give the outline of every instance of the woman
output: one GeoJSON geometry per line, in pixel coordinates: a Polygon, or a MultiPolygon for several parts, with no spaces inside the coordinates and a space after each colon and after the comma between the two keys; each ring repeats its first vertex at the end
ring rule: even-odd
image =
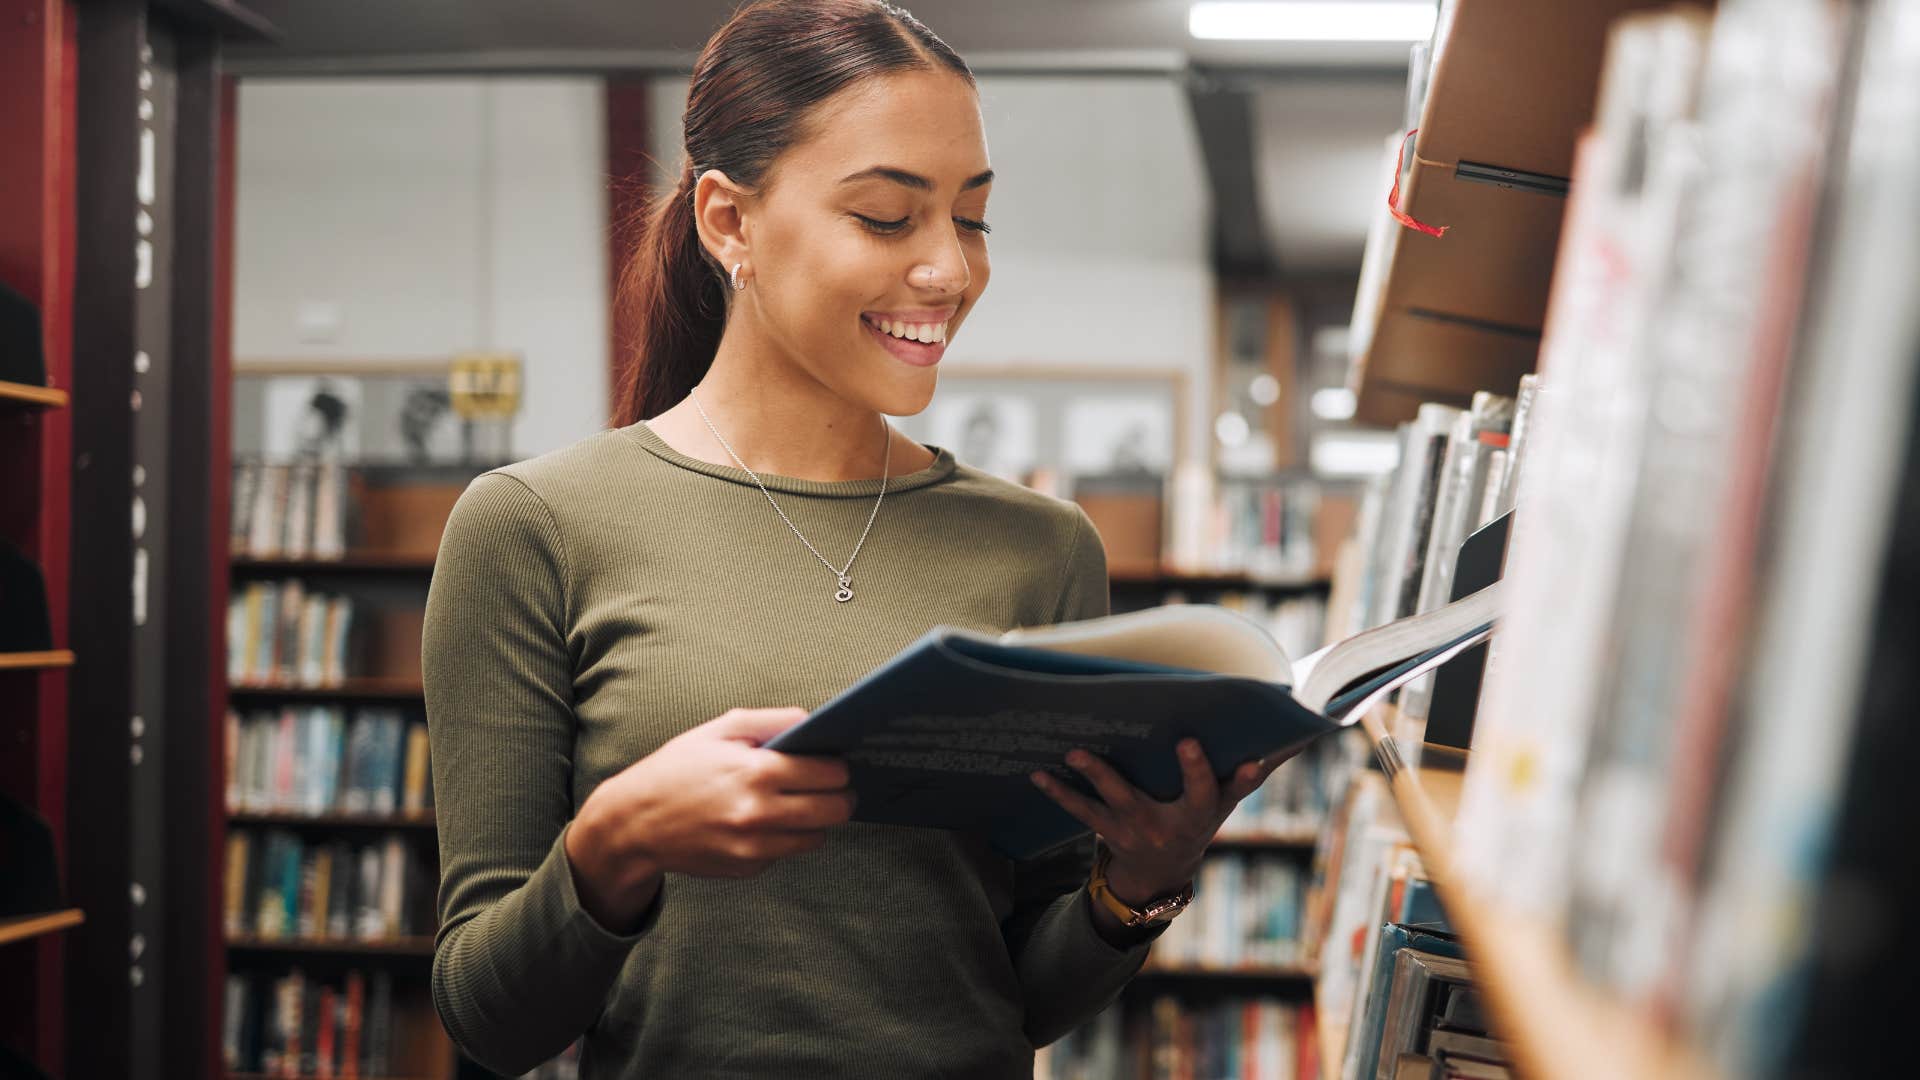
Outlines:
{"type": "Polygon", "coordinates": [[[1033,1053],[1113,1000],[1165,923],[1129,927],[1118,913],[1179,894],[1226,811],[1267,775],[1250,765],[1223,787],[1191,759],[1187,792],[1170,804],[1141,796],[1095,759],[1073,755],[1105,803],[1042,784],[1107,842],[1106,902],[1089,894],[1092,839],[1015,865],[966,834],[853,824],[843,762],[789,757],[758,746],[939,622],[995,630],[1104,615],[1108,588],[1101,540],[1079,509],[957,464],[949,450],[916,445],[885,422],[928,405],[939,357],[988,284],[985,211],[991,179],[975,86],[965,63],[911,15],[877,0],[796,0],[747,6],[718,31],[696,62],[683,126],[687,159],[677,190],[651,213],[628,284],[643,328],[612,430],[475,479],[450,515],[432,583],[423,646],[443,873],[432,991],[448,1031],[479,1062],[508,1075],[533,1067],[584,1034],[583,1075],[667,1077],[1010,1077],[1031,1075],[1033,1053]]]}

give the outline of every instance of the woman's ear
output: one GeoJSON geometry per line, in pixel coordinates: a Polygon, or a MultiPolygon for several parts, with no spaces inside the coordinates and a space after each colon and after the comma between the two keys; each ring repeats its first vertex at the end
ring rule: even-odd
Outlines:
{"type": "Polygon", "coordinates": [[[708,169],[699,176],[693,194],[695,223],[702,245],[721,266],[729,266],[750,259],[746,205],[752,197],[717,169],[708,169]]]}

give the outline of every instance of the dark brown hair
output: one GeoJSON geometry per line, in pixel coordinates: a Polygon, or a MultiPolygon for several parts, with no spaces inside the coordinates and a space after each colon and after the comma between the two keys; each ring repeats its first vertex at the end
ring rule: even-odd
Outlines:
{"type": "Polygon", "coordinates": [[[694,65],[683,123],[684,158],[677,187],[641,210],[634,255],[622,271],[615,299],[632,321],[634,340],[622,341],[613,425],[624,427],[661,413],[684,397],[710,368],[725,324],[729,293],[727,273],[702,247],[695,226],[692,195],[698,175],[713,168],[750,191],[763,190],[770,166],[785,149],[805,139],[811,109],[860,79],[903,70],[936,70],[940,64],[974,84],[972,71],[956,53],[907,11],[881,0],[761,0],[741,8],[708,41],[694,65]]]}

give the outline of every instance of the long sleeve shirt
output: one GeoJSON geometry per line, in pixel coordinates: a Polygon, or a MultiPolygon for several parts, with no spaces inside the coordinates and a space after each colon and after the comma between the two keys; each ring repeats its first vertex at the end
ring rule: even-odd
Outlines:
{"type": "MultiPolygon", "coordinates": [[[[425,609],[423,663],[442,869],[431,996],[453,1040],[477,1062],[509,1076],[532,1068],[583,1036],[583,1077],[1030,1078],[1034,1052],[1109,1004],[1145,959],[1146,943],[1117,949],[1095,931],[1086,890],[1092,840],[1015,863],[970,834],[851,823],[830,830],[826,844],[739,881],[668,873],[636,931],[613,933],[581,908],[563,843],[569,823],[595,786],[676,736],[735,707],[818,706],[938,623],[991,631],[1092,617],[1108,612],[1106,561],[1097,531],[1079,508],[960,465],[941,447],[929,468],[893,478],[850,575],[854,600],[835,602],[836,576],[794,536],[746,472],[683,455],[641,422],[476,477],[448,518],[425,609]]],[[[879,479],[829,482],[761,475],[780,507],[823,555],[843,561],[872,512],[879,479]]]]}

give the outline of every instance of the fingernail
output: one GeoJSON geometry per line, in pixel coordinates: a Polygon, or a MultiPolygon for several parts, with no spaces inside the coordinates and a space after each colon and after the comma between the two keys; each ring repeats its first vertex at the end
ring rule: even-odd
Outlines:
{"type": "Polygon", "coordinates": [[[1079,750],[1069,751],[1066,757],[1067,764],[1077,767],[1083,767],[1090,763],[1090,756],[1084,752],[1079,750]]]}
{"type": "Polygon", "coordinates": [[[1050,782],[1050,778],[1045,773],[1036,771],[1030,774],[1030,780],[1037,786],[1043,788],[1047,787],[1050,782]]]}
{"type": "Polygon", "coordinates": [[[1197,742],[1190,739],[1183,741],[1180,745],[1180,751],[1184,757],[1190,760],[1198,759],[1200,755],[1200,748],[1197,742]]]}

